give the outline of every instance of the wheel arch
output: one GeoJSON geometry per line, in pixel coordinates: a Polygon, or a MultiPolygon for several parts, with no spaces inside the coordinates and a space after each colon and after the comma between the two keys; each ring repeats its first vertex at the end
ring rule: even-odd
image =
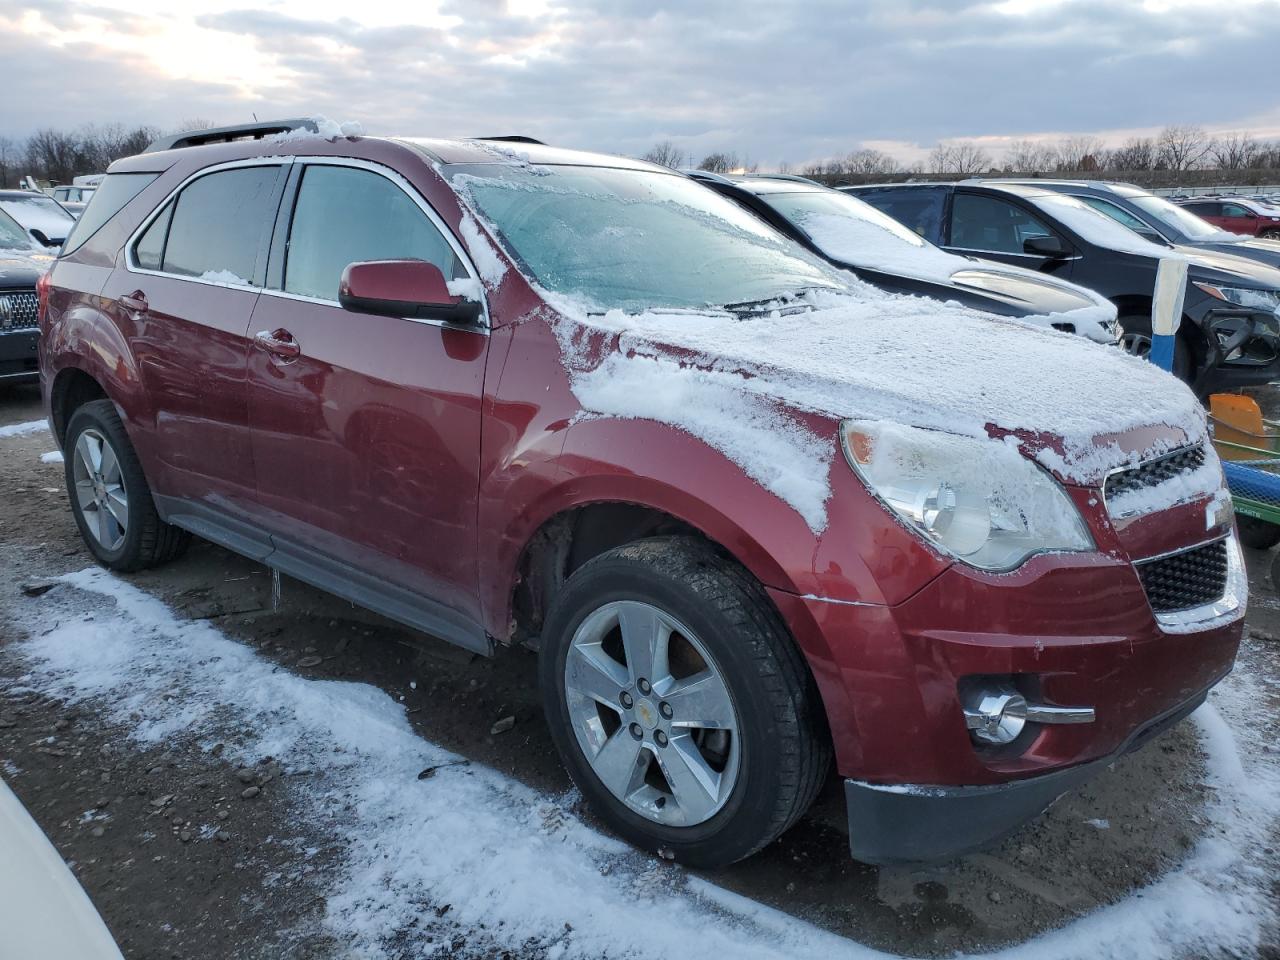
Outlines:
{"type": "Polygon", "coordinates": [[[87,403],[100,399],[110,399],[107,391],[97,378],[80,367],[61,368],[55,376],[50,389],[50,412],[53,430],[59,446],[64,446],[68,424],[75,410],[87,403]]]}

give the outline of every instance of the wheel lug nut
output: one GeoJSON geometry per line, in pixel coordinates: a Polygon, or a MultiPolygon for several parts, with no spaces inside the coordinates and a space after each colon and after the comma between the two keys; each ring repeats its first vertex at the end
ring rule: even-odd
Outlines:
{"type": "Polygon", "coordinates": [[[668,741],[667,735],[661,730],[657,730],[655,733],[655,740],[659,746],[665,747],[667,745],[668,741]]]}
{"type": "Polygon", "coordinates": [[[646,679],[642,678],[638,680],[637,686],[641,693],[646,695],[651,692],[651,687],[649,683],[646,679]]]}
{"type": "Polygon", "coordinates": [[[673,716],[673,710],[667,702],[662,702],[659,706],[660,713],[665,718],[670,720],[673,716]]]}
{"type": "Polygon", "coordinates": [[[629,693],[624,690],[620,695],[620,703],[624,708],[629,709],[633,706],[633,699],[629,693]]]}
{"type": "Polygon", "coordinates": [[[632,723],[629,728],[633,737],[638,740],[643,738],[643,730],[638,723],[632,723]]]}

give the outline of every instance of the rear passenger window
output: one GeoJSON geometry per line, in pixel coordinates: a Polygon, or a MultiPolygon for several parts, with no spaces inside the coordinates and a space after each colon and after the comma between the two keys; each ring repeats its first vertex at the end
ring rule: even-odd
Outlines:
{"type": "Polygon", "coordinates": [[[436,264],[447,279],[467,275],[452,249],[431,220],[401,188],[383,176],[364,169],[339,166],[309,165],[304,173],[294,210],[285,267],[284,290],[290,293],[336,301],[341,274],[349,264],[362,261],[396,259],[420,259],[436,264]]]}
{"type": "Polygon", "coordinates": [[[992,197],[958,192],[953,201],[950,246],[978,251],[1023,254],[1025,240],[1037,237],[1052,236],[1052,232],[1043,222],[1015,204],[992,197]]]}
{"type": "Polygon", "coordinates": [[[942,225],[944,213],[945,194],[941,190],[909,189],[899,190],[877,190],[854,194],[900,222],[918,235],[936,244],[942,244],[942,225]]]}
{"type": "Polygon", "coordinates": [[[159,271],[162,266],[165,244],[174,205],[171,201],[140,237],[135,247],[134,255],[137,266],[143,269],[159,271]]]}
{"type": "Polygon", "coordinates": [[[196,179],[178,195],[169,223],[167,239],[163,244],[162,271],[220,282],[254,284],[258,257],[264,255],[269,226],[276,215],[271,203],[279,171],[278,166],[249,166],[219,171],[196,179]]]}

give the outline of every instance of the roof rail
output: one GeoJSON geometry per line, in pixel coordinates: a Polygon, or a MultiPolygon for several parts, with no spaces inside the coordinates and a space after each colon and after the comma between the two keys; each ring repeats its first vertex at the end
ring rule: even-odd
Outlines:
{"type": "Polygon", "coordinates": [[[492,136],[474,137],[469,139],[475,140],[493,142],[504,142],[521,143],[537,145],[545,145],[544,142],[528,136],[522,135],[503,135],[501,136],[492,136]]]}
{"type": "Polygon", "coordinates": [[[796,182],[817,186],[826,187],[827,185],[813,179],[799,175],[780,173],[750,173],[741,175],[747,178],[760,179],[769,179],[796,182]]]}
{"type": "Polygon", "coordinates": [[[678,172],[682,173],[689,177],[727,184],[734,185],[734,181],[727,176],[715,172],[693,168],[678,168],[678,172]]]}
{"type": "Polygon", "coordinates": [[[144,152],[152,152],[246,139],[262,139],[268,136],[298,130],[306,130],[315,133],[319,130],[317,121],[311,118],[294,118],[187,131],[158,138],[149,145],[144,152]]]}

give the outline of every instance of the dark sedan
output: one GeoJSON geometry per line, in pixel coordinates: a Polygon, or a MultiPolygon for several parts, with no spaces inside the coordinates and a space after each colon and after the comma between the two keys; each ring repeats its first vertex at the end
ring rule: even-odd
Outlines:
{"type": "Polygon", "coordinates": [[[864,202],[803,178],[769,175],[728,176],[688,170],[689,175],[756,214],[778,230],[835,265],[884,290],[956,302],[991,313],[1038,322],[1103,343],[1116,342],[1115,307],[1098,295],[1075,284],[1016,267],[955,255],[942,250],[864,202]]]}
{"type": "Polygon", "coordinates": [[[1141,356],[1149,351],[1152,332],[1151,314],[1157,266],[1162,259],[1184,259],[1189,266],[1182,323],[1175,348],[1174,371],[1203,394],[1270,382],[1280,377],[1280,270],[1243,257],[1199,247],[1176,245],[1140,235],[1082,200],[1035,181],[970,181],[958,183],[913,183],[844,188],[947,250],[1023,266],[1089,287],[1115,303],[1126,347],[1141,356]]]}

